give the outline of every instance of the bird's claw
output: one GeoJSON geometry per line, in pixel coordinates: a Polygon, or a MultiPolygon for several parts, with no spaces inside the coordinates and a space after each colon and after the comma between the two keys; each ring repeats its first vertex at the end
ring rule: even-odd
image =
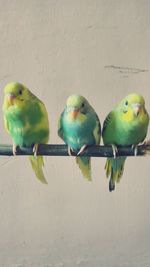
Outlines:
{"type": "Polygon", "coordinates": [[[137,156],[138,150],[138,146],[136,145],[132,145],[131,149],[132,148],[133,151],[134,149],[134,156],[137,156]]]}
{"type": "Polygon", "coordinates": [[[33,147],[33,151],[34,157],[36,157],[38,152],[39,144],[35,144],[33,147]]]}
{"type": "Polygon", "coordinates": [[[113,156],[115,159],[118,152],[117,146],[116,146],[113,144],[111,145],[113,153],[113,156]]]}
{"type": "Polygon", "coordinates": [[[81,155],[87,147],[86,143],[85,145],[83,145],[77,154],[77,156],[81,155]]]}
{"type": "Polygon", "coordinates": [[[72,156],[73,149],[69,146],[68,147],[68,155],[71,156],[72,156]]]}
{"type": "Polygon", "coordinates": [[[13,155],[16,156],[17,152],[17,145],[13,144],[12,151],[13,155]]]}
{"type": "Polygon", "coordinates": [[[143,142],[142,145],[150,145],[150,139],[148,140],[143,142]]]}

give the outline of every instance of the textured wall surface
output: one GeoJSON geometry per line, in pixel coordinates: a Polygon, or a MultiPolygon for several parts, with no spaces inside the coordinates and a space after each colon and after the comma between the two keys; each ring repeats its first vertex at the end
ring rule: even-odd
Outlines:
{"type": "MultiPolygon", "coordinates": [[[[0,266],[5,267],[117,267],[150,267],[150,261],[150,166],[148,157],[139,158],[131,158],[127,160],[123,177],[115,192],[108,193],[108,181],[105,177],[104,167],[105,159],[97,158],[92,158],[92,167],[93,179],[91,183],[84,180],[72,157],[46,157],[45,172],[48,182],[48,186],[44,186],[35,178],[30,165],[26,157],[8,158],[0,157],[0,266]]],[[[57,137],[57,125],[58,117],[63,108],[67,96],[72,93],[79,93],[85,96],[91,103],[97,112],[102,122],[109,111],[127,94],[131,92],[139,92],[145,97],[147,109],[150,114],[150,14],[150,2],[146,0],[7,0],[0,0],[0,105],[3,101],[3,86],[10,81],[19,81],[24,83],[40,98],[45,102],[49,115],[51,127],[50,143],[59,143],[63,142],[57,137]]],[[[11,138],[4,132],[2,115],[0,115],[0,143],[11,143],[11,138]]]]}

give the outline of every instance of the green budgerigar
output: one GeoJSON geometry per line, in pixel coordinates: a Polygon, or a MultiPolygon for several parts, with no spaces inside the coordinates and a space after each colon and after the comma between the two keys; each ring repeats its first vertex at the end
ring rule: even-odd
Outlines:
{"type": "MultiPolygon", "coordinates": [[[[114,151],[114,155],[117,150],[117,146],[131,146],[134,148],[140,143],[144,141],[147,133],[149,121],[149,116],[145,108],[145,102],[142,96],[138,94],[133,93],[125,97],[115,109],[109,113],[104,122],[102,131],[103,141],[105,145],[112,145],[114,151]]],[[[115,189],[115,182],[119,182],[124,170],[124,165],[126,157],[115,157],[113,158],[108,158],[105,166],[106,172],[106,176],[110,178],[109,185],[109,190],[111,191],[115,189]]]]}
{"type": "Polygon", "coordinates": [[[33,147],[34,156],[29,156],[34,171],[38,179],[43,183],[47,183],[46,179],[45,179],[43,171],[44,162],[42,156],[37,156],[38,145],[42,143],[47,143],[49,138],[49,126],[48,115],[44,104],[33,94],[32,94],[28,88],[22,84],[17,82],[11,82],[5,86],[4,91],[4,98],[3,111],[5,127],[8,132],[11,136],[13,141],[13,154],[15,155],[17,151],[17,146],[22,146],[33,147]]]}
{"type": "Polygon", "coordinates": [[[83,157],[82,154],[86,147],[92,145],[98,145],[100,142],[101,132],[101,128],[99,119],[96,113],[87,100],[83,96],[77,95],[72,95],[67,98],[66,106],[60,117],[59,121],[58,134],[64,141],[68,146],[69,155],[71,154],[71,150],[76,152],[81,157],[76,157],[76,161],[80,168],[82,172],[83,176],[89,180],[91,180],[91,164],[90,157],[83,157]]]}

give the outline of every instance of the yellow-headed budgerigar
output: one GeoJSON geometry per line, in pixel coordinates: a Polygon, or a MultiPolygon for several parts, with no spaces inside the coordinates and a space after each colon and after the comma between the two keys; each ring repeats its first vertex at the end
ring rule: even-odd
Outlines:
{"type": "Polygon", "coordinates": [[[22,84],[17,82],[11,82],[5,86],[4,91],[4,98],[3,111],[5,127],[8,132],[11,136],[13,141],[13,154],[15,155],[17,151],[17,146],[33,146],[34,156],[29,156],[34,171],[38,179],[43,183],[47,183],[46,179],[45,179],[43,171],[44,162],[42,156],[37,156],[38,144],[43,143],[47,143],[49,138],[49,126],[48,117],[46,109],[44,105],[35,95],[30,92],[28,88],[22,84]]]}
{"type": "MultiPolygon", "coordinates": [[[[117,146],[132,146],[135,148],[139,143],[143,142],[146,136],[148,128],[149,120],[149,116],[145,108],[145,103],[144,98],[140,95],[133,93],[125,97],[115,109],[109,113],[104,122],[102,134],[104,143],[106,145],[111,145],[114,149],[114,156],[117,151],[117,146]]],[[[106,176],[110,178],[109,185],[109,190],[111,191],[115,189],[115,182],[119,182],[120,179],[123,173],[124,165],[126,157],[119,157],[115,158],[108,158],[105,166],[106,172],[106,176]]]]}
{"type": "Polygon", "coordinates": [[[93,145],[97,145],[100,143],[101,131],[100,122],[98,117],[95,111],[84,97],[79,95],[72,95],[67,98],[66,106],[60,117],[59,121],[59,125],[58,134],[64,141],[68,146],[69,155],[71,154],[71,150],[77,152],[80,157],[76,157],[76,161],[81,169],[83,176],[90,180],[91,180],[91,168],[90,157],[82,157],[82,153],[87,146],[93,145]]]}

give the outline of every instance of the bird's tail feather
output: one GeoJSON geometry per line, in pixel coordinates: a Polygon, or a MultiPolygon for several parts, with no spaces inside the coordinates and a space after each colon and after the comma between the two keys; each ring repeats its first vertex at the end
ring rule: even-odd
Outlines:
{"type": "Polygon", "coordinates": [[[91,175],[91,161],[90,157],[76,157],[76,161],[79,166],[80,169],[83,175],[86,179],[90,181],[92,180],[91,175]]]}
{"type": "Polygon", "coordinates": [[[41,156],[30,156],[29,158],[33,169],[37,178],[42,182],[42,183],[47,184],[47,182],[44,175],[43,170],[44,164],[43,157],[41,156]]]}
{"type": "Polygon", "coordinates": [[[109,179],[110,177],[109,186],[109,190],[110,192],[114,190],[115,188],[115,182],[119,182],[123,174],[124,169],[124,165],[126,158],[127,157],[120,157],[116,159],[112,158],[108,158],[106,162],[105,168],[106,172],[106,175],[109,179]]]}

